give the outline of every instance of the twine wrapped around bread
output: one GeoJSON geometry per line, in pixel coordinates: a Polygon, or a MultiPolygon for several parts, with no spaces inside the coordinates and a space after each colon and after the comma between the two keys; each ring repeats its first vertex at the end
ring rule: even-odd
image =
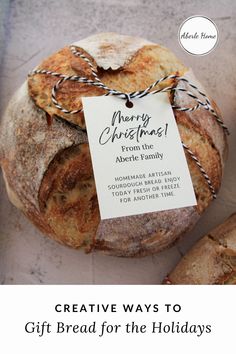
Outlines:
{"type": "MultiPolygon", "coordinates": [[[[40,74],[50,75],[61,79],[53,86],[51,94],[51,99],[56,108],[67,114],[75,114],[83,112],[83,108],[75,110],[67,110],[56,100],[56,93],[65,81],[73,81],[101,88],[107,92],[104,96],[114,95],[122,99],[126,99],[126,106],[132,109],[133,103],[131,100],[163,92],[181,91],[197,102],[193,107],[184,107],[172,105],[173,109],[184,112],[192,112],[196,110],[201,106],[212,114],[213,117],[222,128],[227,135],[229,135],[229,131],[227,127],[219,116],[215,111],[205,93],[199,90],[196,85],[194,85],[185,78],[178,75],[168,75],[156,81],[143,90],[127,93],[122,92],[108,87],[100,80],[92,63],[86,55],[79,51],[73,46],[70,47],[72,54],[84,60],[88,65],[95,80],[87,79],[89,78],[74,75],[70,76],[55,72],[50,70],[40,69],[36,69],[30,72],[29,76],[40,74]],[[184,88],[174,87],[176,81],[182,81],[188,84],[190,88],[194,89],[199,95],[205,99],[205,102],[201,100],[192,92],[184,88]],[[172,80],[172,85],[167,87],[162,88],[155,90],[151,90],[163,82],[168,80],[172,80]]],[[[212,194],[214,200],[216,197],[216,192],[208,175],[198,159],[185,143],[181,142],[184,148],[195,162],[205,179],[212,194]]]]}

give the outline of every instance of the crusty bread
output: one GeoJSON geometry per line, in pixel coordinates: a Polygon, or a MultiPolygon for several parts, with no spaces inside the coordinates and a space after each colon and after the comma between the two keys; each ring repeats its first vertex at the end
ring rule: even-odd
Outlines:
{"type": "MultiPolygon", "coordinates": [[[[134,256],[155,253],[169,246],[181,235],[192,228],[212,200],[212,196],[206,181],[193,160],[186,155],[197,199],[197,206],[100,221],[99,211],[87,137],[86,133],[76,128],[73,123],[85,129],[84,113],[73,114],[65,114],[55,107],[51,100],[51,88],[59,79],[48,75],[37,74],[29,77],[10,102],[2,120],[2,128],[0,159],[10,200],[26,214],[28,218],[46,234],[60,242],[75,248],[83,247],[87,250],[100,249],[110,254],[121,256],[134,256]]],[[[92,61],[101,80],[110,87],[126,92],[143,89],[159,78],[176,72],[186,77],[201,88],[193,73],[178,61],[168,49],[142,39],[110,33],[106,33],[90,37],[74,44],[78,48],[92,61]]],[[[226,140],[222,129],[213,118],[210,112],[201,108],[194,112],[174,112],[182,139],[198,158],[209,176],[216,191],[219,189],[227,150],[226,140]]],[[[55,71],[68,75],[79,75],[91,78],[91,72],[87,64],[80,58],[73,55],[67,46],[42,62],[38,68],[55,71]]],[[[71,110],[81,108],[81,97],[99,95],[105,92],[101,89],[67,80],[60,89],[57,95],[58,101],[66,108],[71,110]]],[[[173,104],[191,106],[194,102],[182,92],[172,95],[173,104]]],[[[187,85],[179,82],[179,86],[187,85]]]]}
{"type": "Polygon", "coordinates": [[[222,224],[217,227],[199,240],[181,260],[174,269],[164,281],[167,284],[236,284],[236,213],[234,213],[222,224]]]}

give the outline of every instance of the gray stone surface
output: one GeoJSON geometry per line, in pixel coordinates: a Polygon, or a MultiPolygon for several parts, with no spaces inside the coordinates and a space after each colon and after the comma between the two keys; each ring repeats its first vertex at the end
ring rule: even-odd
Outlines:
{"type": "Polygon", "coordinates": [[[113,31],[131,35],[137,35],[170,47],[183,62],[193,68],[196,74],[217,102],[223,113],[224,118],[231,131],[229,142],[230,152],[222,187],[217,199],[205,213],[193,231],[187,235],[173,247],[157,255],[140,259],[125,259],[109,257],[98,253],[88,255],[62,246],[42,236],[8,200],[2,180],[0,184],[0,282],[9,284],[158,284],[187,250],[199,237],[222,221],[236,210],[236,195],[235,188],[236,166],[235,162],[236,146],[235,116],[236,106],[236,72],[235,68],[236,50],[236,1],[197,0],[193,1],[126,0],[125,2],[118,0],[72,0],[68,1],[54,0],[50,1],[38,0],[17,0],[9,1],[1,0],[0,31],[1,37],[0,47],[2,59],[0,89],[0,114],[4,110],[8,101],[15,90],[24,80],[29,70],[54,51],[72,42],[97,32],[113,31]],[[177,38],[179,24],[188,17],[197,14],[206,15],[215,21],[219,30],[219,43],[216,49],[208,55],[199,57],[189,55],[180,48],[177,38]]]}

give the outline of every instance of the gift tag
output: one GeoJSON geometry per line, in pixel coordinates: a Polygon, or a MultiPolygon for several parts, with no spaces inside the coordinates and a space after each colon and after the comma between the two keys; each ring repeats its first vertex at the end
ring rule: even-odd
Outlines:
{"type": "Polygon", "coordinates": [[[190,206],[197,204],[188,167],[174,115],[167,93],[161,93],[133,100],[133,108],[127,108],[125,100],[112,96],[86,97],[82,99],[94,173],[99,204],[101,219],[107,219],[190,206]]]}

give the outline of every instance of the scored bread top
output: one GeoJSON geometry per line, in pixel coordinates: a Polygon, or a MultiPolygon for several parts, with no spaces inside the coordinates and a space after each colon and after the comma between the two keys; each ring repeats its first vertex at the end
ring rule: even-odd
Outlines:
{"type": "Polygon", "coordinates": [[[111,69],[116,70],[121,68],[125,66],[126,64],[139,49],[146,45],[154,45],[156,44],[142,38],[122,35],[115,33],[101,33],[86,38],[76,42],[72,43],[73,46],[81,48],[89,54],[95,61],[97,66],[105,70],[111,69]]]}
{"type": "MultiPolygon", "coordinates": [[[[1,158],[1,162],[4,172],[5,178],[8,182],[9,188],[15,190],[16,194],[26,210],[32,208],[38,209],[38,195],[42,179],[47,169],[50,162],[59,151],[76,144],[87,142],[87,135],[81,131],[75,129],[62,121],[55,120],[52,125],[48,126],[45,112],[37,107],[31,99],[28,93],[27,82],[25,82],[15,94],[9,104],[3,118],[2,125],[2,135],[3,149],[1,158]]],[[[12,200],[13,204],[17,203],[12,200]]]]}
{"type": "MultiPolygon", "coordinates": [[[[142,39],[110,33],[106,33],[93,36],[73,44],[91,60],[100,79],[104,84],[111,88],[119,90],[123,92],[129,92],[144,89],[158,79],[167,75],[172,74],[177,72],[183,74],[187,69],[179,61],[171,51],[165,48],[142,39]]],[[[51,100],[51,91],[52,87],[59,79],[50,75],[39,74],[28,77],[29,91],[30,95],[38,106],[52,116],[57,115],[67,120],[77,124],[84,128],[85,124],[83,113],[73,114],[68,114],[64,113],[55,107],[51,100]]],[[[44,69],[58,72],[67,75],[79,75],[90,79],[94,79],[89,66],[83,59],[74,55],[68,46],[61,50],[43,61],[38,67],[38,69],[44,69]]],[[[56,96],[59,103],[68,110],[82,109],[81,97],[102,95],[106,93],[103,89],[85,84],[72,81],[66,81],[59,89],[56,96]]],[[[166,81],[164,85],[169,85],[166,81]]]]}

